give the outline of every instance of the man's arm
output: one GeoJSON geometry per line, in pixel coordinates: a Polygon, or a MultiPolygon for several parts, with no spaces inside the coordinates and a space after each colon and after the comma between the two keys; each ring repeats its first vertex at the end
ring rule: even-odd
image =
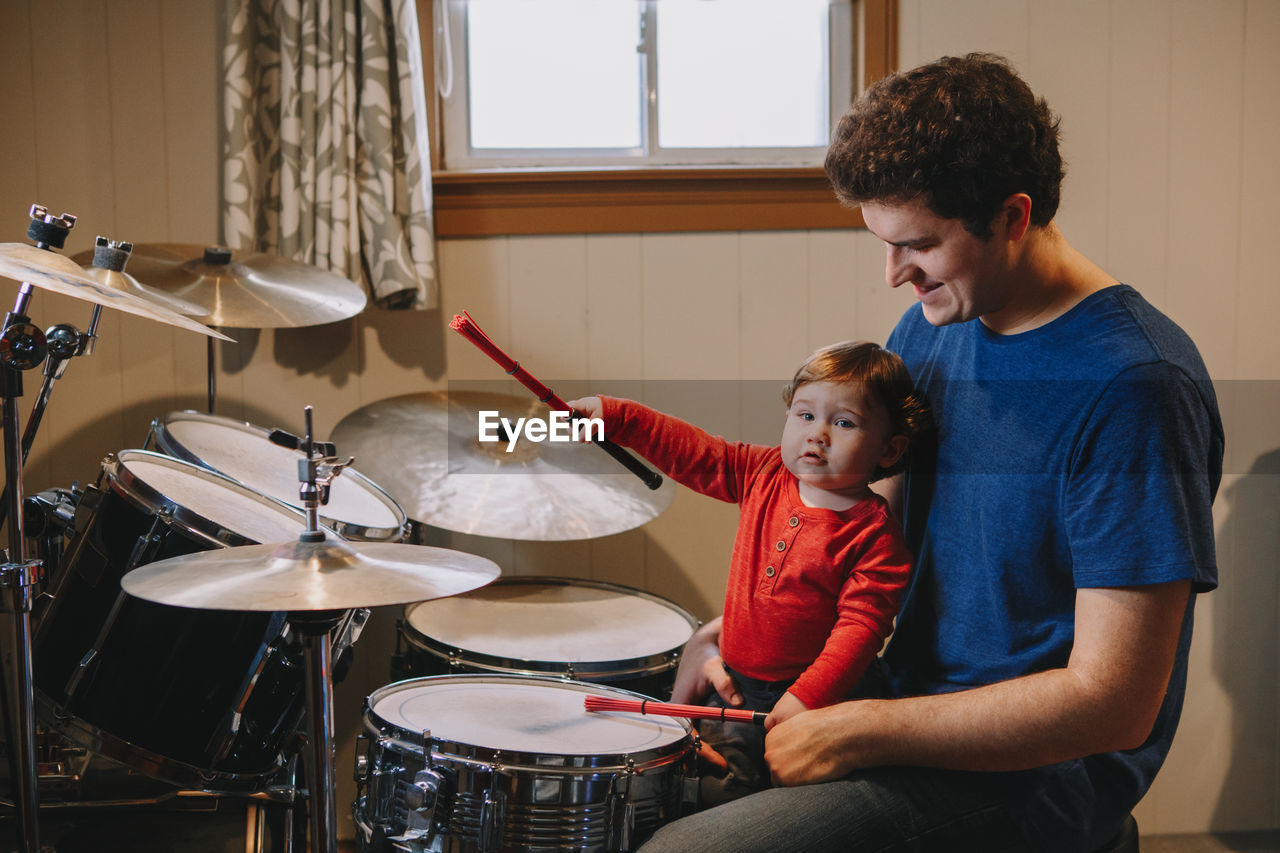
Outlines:
{"type": "Polygon", "coordinates": [[[1075,613],[1075,642],[1067,666],[957,693],[899,699],[852,701],[797,715],[771,730],[766,741],[766,757],[776,785],[795,785],[837,779],[858,768],[895,764],[984,771],[1022,770],[1096,753],[1135,748],[1147,738],[1156,718],[1171,674],[1191,581],[1181,581],[1141,587],[1077,590],[1075,613]]]}
{"type": "Polygon", "coordinates": [[[905,475],[901,473],[873,482],[869,487],[885,500],[893,517],[901,522],[903,518],[903,508],[902,504],[905,475]]]}

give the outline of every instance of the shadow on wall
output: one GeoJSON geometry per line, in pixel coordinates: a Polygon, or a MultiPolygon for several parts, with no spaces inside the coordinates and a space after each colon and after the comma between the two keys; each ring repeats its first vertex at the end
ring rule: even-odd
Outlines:
{"type": "MultiPolygon", "coordinates": [[[[445,375],[445,323],[440,311],[384,310],[370,306],[355,318],[317,326],[275,329],[271,359],[279,366],[290,369],[299,376],[312,376],[328,379],[335,388],[345,387],[353,377],[358,377],[369,363],[361,330],[366,327],[373,330],[382,353],[396,365],[420,370],[425,378],[436,381],[445,375]]],[[[249,328],[223,329],[236,343],[220,342],[218,358],[221,371],[230,375],[240,374],[251,364],[261,345],[262,330],[249,328]]]]}
{"type": "Polygon", "coordinates": [[[1280,776],[1277,740],[1280,736],[1280,646],[1280,580],[1276,569],[1280,558],[1280,448],[1257,456],[1247,473],[1239,477],[1223,491],[1231,507],[1222,531],[1232,539],[1229,547],[1219,551],[1229,556],[1220,566],[1220,588],[1211,595],[1213,609],[1213,673],[1231,700],[1231,761],[1220,790],[1210,826],[1235,830],[1275,828],[1280,820],[1275,785],[1280,776]]]}

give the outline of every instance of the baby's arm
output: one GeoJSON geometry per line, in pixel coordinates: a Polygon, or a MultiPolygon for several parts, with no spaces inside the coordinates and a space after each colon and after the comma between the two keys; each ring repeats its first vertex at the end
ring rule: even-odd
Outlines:
{"type": "Polygon", "coordinates": [[[770,452],[770,448],[730,441],[714,436],[687,422],[632,401],[593,396],[568,401],[568,405],[581,415],[606,421],[605,437],[638,453],[673,479],[698,492],[720,500],[738,503],[750,478],[770,452]]]}
{"type": "Polygon", "coordinates": [[[809,710],[807,705],[789,691],[780,698],[766,718],[764,724],[766,732],[778,724],[803,711],[809,710]]]}

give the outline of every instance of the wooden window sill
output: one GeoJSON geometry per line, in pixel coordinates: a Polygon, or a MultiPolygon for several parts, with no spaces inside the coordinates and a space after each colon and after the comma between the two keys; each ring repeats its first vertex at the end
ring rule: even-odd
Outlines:
{"type": "Polygon", "coordinates": [[[860,212],[843,207],[837,200],[821,167],[747,167],[735,168],[671,167],[642,169],[524,170],[438,172],[433,175],[435,224],[438,237],[586,233],[632,233],[753,230],[838,229],[864,227],[860,212]]]}

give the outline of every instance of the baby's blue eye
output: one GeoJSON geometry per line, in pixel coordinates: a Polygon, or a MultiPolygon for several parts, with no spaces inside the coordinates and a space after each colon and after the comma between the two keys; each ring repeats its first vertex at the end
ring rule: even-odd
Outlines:
{"type": "Polygon", "coordinates": [[[836,425],[842,428],[846,429],[850,429],[854,428],[855,424],[850,420],[845,418],[841,418],[836,421],[836,425]]]}
{"type": "Polygon", "coordinates": [[[798,415],[803,420],[807,421],[811,421],[815,418],[811,413],[807,412],[803,412],[798,415]]]}

